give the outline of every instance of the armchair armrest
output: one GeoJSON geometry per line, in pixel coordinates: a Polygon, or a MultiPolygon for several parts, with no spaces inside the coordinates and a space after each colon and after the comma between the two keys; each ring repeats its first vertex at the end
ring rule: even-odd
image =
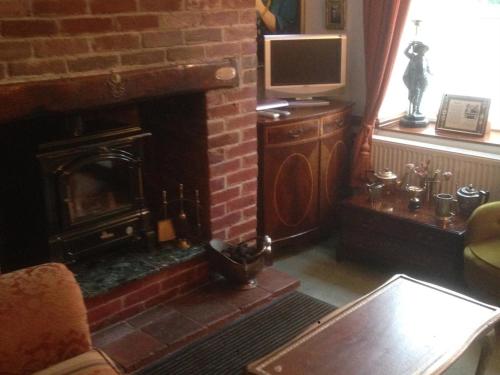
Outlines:
{"type": "Polygon", "coordinates": [[[2,345],[0,345],[0,373],[25,374],[35,372],[67,359],[88,351],[91,347],[90,333],[87,320],[86,310],[80,288],[73,275],[63,264],[55,263],[49,263],[12,272],[0,276],[0,327],[2,345]]]}
{"type": "Polygon", "coordinates": [[[500,201],[496,201],[481,205],[475,210],[469,218],[467,223],[466,244],[469,244],[495,238],[500,238],[500,201]]]}

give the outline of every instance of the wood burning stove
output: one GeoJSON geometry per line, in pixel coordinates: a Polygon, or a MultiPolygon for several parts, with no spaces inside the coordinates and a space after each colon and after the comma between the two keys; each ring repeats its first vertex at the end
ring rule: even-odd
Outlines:
{"type": "Polygon", "coordinates": [[[154,233],[150,229],[149,210],[145,205],[142,175],[142,167],[144,140],[151,135],[138,127],[128,127],[77,136],[40,145],[37,157],[41,165],[44,188],[50,258],[56,261],[73,262],[91,255],[103,253],[124,246],[131,242],[142,241],[144,246],[148,246],[154,238],[154,233]]]}

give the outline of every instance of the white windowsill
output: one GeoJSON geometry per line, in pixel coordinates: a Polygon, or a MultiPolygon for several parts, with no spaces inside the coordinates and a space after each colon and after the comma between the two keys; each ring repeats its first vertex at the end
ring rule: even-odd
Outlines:
{"type": "Polygon", "coordinates": [[[377,128],[374,132],[373,138],[377,140],[388,142],[411,145],[411,146],[430,149],[462,154],[484,158],[492,159],[500,161],[500,149],[499,145],[476,143],[447,139],[436,137],[430,137],[417,134],[411,134],[395,132],[377,128]]]}

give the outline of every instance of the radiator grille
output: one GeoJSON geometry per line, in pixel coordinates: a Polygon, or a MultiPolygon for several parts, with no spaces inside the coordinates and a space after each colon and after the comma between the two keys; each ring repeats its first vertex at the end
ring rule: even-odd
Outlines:
{"type": "Polygon", "coordinates": [[[439,169],[442,171],[450,171],[454,174],[448,183],[441,182],[441,192],[455,193],[458,187],[473,184],[476,189],[482,189],[490,191],[490,200],[500,200],[500,159],[494,155],[490,157],[476,153],[466,154],[454,151],[443,149],[437,149],[429,147],[423,147],[412,144],[394,142],[383,139],[378,139],[374,137],[373,144],[372,160],[375,170],[380,170],[387,167],[399,175],[403,176],[406,163],[412,163],[416,164],[430,160],[430,170],[439,169]]]}

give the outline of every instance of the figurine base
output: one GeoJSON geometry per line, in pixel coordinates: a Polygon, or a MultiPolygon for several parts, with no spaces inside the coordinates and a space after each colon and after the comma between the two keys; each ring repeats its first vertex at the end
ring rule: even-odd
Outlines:
{"type": "Polygon", "coordinates": [[[429,123],[428,119],[423,115],[407,115],[400,119],[400,125],[401,127],[414,128],[419,128],[426,127],[429,123]]]}

